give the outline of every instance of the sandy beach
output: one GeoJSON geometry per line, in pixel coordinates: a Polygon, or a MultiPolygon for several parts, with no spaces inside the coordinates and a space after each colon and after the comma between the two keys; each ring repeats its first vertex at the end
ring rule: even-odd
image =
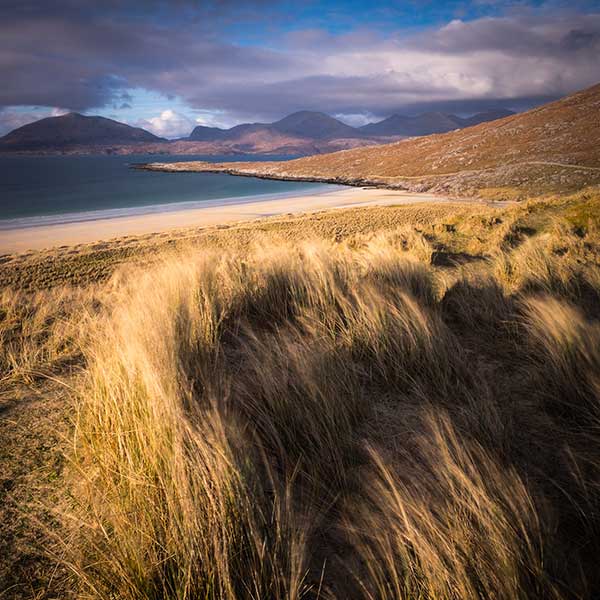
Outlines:
{"type": "Polygon", "coordinates": [[[252,220],[271,216],[300,213],[355,206],[408,204],[418,202],[446,202],[451,199],[437,195],[414,193],[381,189],[348,187],[330,192],[278,198],[260,199],[225,205],[132,216],[119,217],[5,230],[0,232],[0,253],[5,254],[109,240],[125,236],[150,234],[189,227],[203,227],[252,220]]]}

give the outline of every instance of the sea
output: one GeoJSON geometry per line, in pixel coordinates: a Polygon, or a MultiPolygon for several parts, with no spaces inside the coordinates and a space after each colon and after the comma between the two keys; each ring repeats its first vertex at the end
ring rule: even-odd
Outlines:
{"type": "MultiPolygon", "coordinates": [[[[0,230],[76,222],[215,206],[273,198],[334,191],[338,186],[314,183],[277,181],[210,173],[169,173],[138,170],[130,167],[135,164],[151,162],[174,162],[196,160],[215,162],[233,162],[247,160],[261,160],[255,156],[181,156],[136,155],[110,156],[0,156],[0,230]]],[[[268,156],[262,160],[287,160],[292,156],[268,156]]]]}

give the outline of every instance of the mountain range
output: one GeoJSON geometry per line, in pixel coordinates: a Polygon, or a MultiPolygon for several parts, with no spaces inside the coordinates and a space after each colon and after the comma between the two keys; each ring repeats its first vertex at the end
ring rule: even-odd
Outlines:
{"type": "Polygon", "coordinates": [[[191,141],[226,141],[239,140],[249,134],[256,134],[260,132],[271,134],[285,134],[313,140],[368,138],[375,137],[418,136],[445,132],[508,116],[515,113],[505,109],[496,109],[476,114],[468,118],[437,112],[424,113],[413,117],[394,115],[381,121],[356,128],[348,125],[324,113],[309,111],[296,112],[274,123],[258,123],[238,125],[229,129],[200,126],[195,128],[187,139],[191,141]]]}
{"type": "Polygon", "coordinates": [[[529,111],[445,133],[407,139],[397,142],[286,161],[219,163],[196,162],[148,165],[159,170],[219,172],[276,179],[331,182],[355,185],[369,185],[414,191],[431,191],[448,194],[502,197],[526,196],[580,189],[600,185],[600,84],[529,111]]]}
{"type": "Polygon", "coordinates": [[[133,127],[107,118],[70,113],[62,116],[45,118],[16,129],[0,139],[0,152],[51,153],[83,154],[96,153],[205,154],[296,154],[303,155],[318,154],[356,147],[380,144],[406,137],[448,131],[503,117],[513,113],[502,109],[477,114],[467,119],[454,115],[435,112],[410,117],[394,115],[382,121],[355,128],[324,113],[309,111],[296,112],[276,122],[240,124],[229,129],[201,126],[196,126],[188,137],[177,140],[166,140],[138,127],[133,127]]]}
{"type": "MultiPolygon", "coordinates": [[[[237,125],[229,129],[224,129],[198,126],[193,130],[188,139],[194,141],[240,140],[249,134],[263,133],[273,135],[285,135],[308,139],[317,140],[353,138],[358,138],[369,135],[358,129],[350,126],[330,116],[320,112],[306,111],[301,111],[289,115],[278,121],[271,123],[258,123],[237,125]]],[[[375,135],[387,136],[386,132],[375,135]]]]}

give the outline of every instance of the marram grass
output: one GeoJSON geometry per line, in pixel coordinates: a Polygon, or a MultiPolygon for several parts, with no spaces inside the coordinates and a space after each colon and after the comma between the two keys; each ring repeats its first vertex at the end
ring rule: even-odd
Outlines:
{"type": "MultiPolygon", "coordinates": [[[[516,217],[492,232],[496,239],[473,241],[486,255],[458,266],[435,265],[441,247],[427,235],[407,227],[338,244],[320,240],[302,243],[264,242],[246,251],[206,250],[171,257],[153,268],[122,275],[110,285],[81,292],[71,315],[58,291],[45,304],[34,298],[25,303],[6,293],[4,313],[17,324],[19,310],[33,311],[28,331],[15,330],[3,346],[2,363],[6,378],[23,378],[80,347],[86,368],[78,378],[74,439],[69,457],[70,500],[66,511],[63,556],[80,597],[139,599],[416,599],[439,600],[595,598],[600,591],[596,557],[600,554],[600,315],[599,240],[593,228],[583,233],[556,216],[536,235],[523,234],[516,217]],[[41,323],[55,323],[43,336],[41,323]]],[[[476,222],[457,223],[453,235],[466,237],[476,222]]]]}

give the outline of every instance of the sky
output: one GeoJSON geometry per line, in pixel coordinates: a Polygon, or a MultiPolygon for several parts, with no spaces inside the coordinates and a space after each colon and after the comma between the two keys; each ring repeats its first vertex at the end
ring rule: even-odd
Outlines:
{"type": "Polygon", "coordinates": [[[600,0],[412,0],[385,2],[378,0],[317,1],[217,0],[0,0],[0,135],[39,118],[75,111],[91,115],[100,115],[145,128],[160,136],[174,138],[188,135],[195,125],[227,127],[243,122],[271,122],[297,110],[321,110],[351,125],[361,125],[396,113],[410,115],[428,111],[454,112],[463,116],[498,106],[521,111],[600,82],[600,0]]]}

